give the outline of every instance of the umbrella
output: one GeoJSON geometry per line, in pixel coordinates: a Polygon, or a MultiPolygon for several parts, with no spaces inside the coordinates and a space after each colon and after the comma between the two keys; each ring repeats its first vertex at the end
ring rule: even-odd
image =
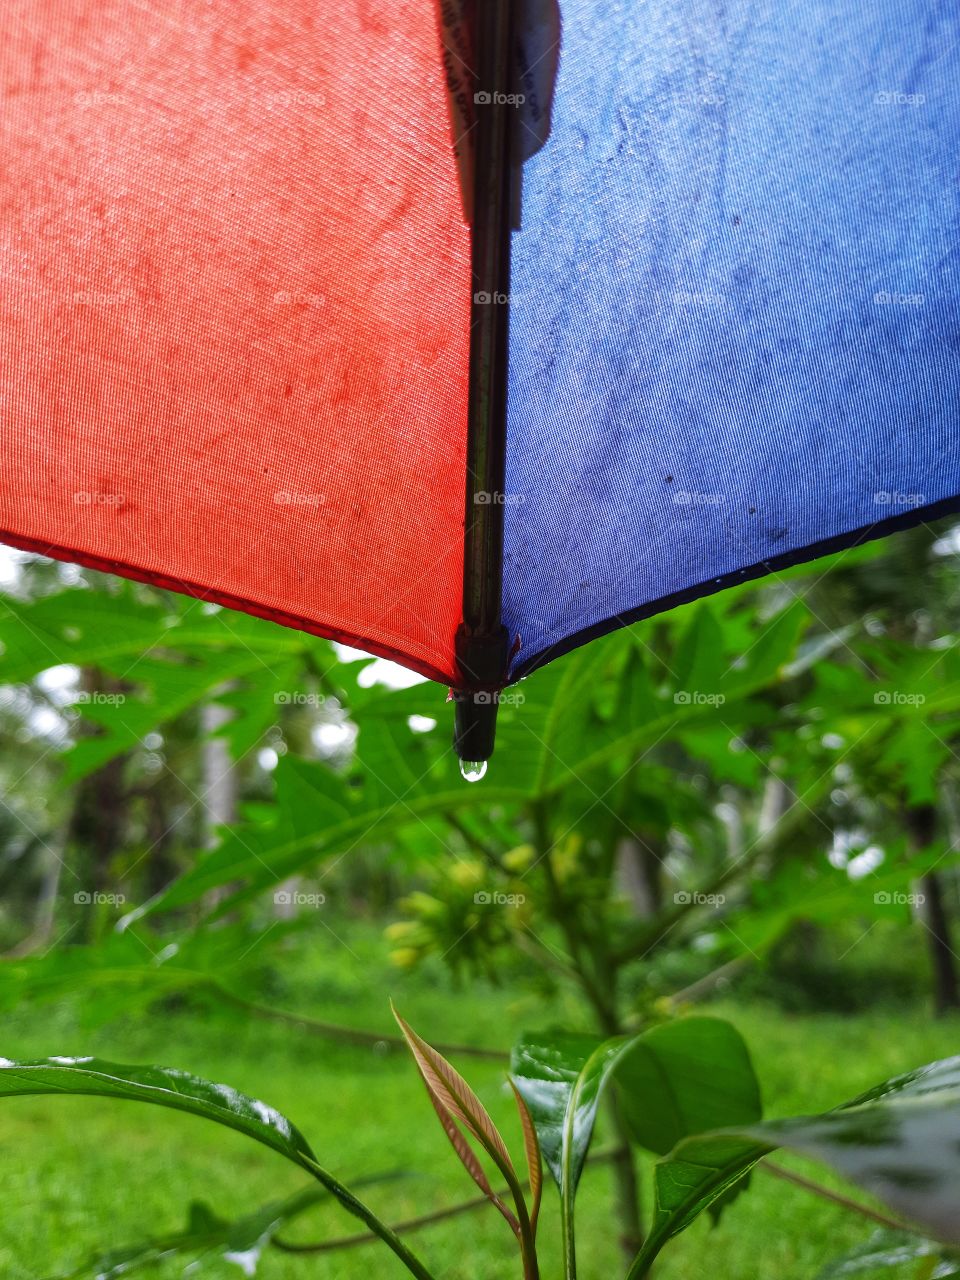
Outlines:
{"type": "Polygon", "coordinates": [[[723,587],[956,509],[960,492],[960,247],[960,14],[945,0],[812,3],[553,0],[396,0],[388,7],[361,0],[8,0],[0,106],[0,540],[242,609],[389,657],[454,689],[457,751],[468,762],[491,755],[498,690],[589,638],[723,587]]]}

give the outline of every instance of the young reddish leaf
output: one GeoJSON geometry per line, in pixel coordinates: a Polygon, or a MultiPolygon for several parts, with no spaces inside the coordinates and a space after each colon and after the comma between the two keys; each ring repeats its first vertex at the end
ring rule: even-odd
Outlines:
{"type": "Polygon", "coordinates": [[[541,1150],[535,1126],[528,1107],[511,1076],[509,1080],[519,1112],[523,1132],[525,1152],[529,1173],[532,1206],[530,1214],[531,1228],[535,1234],[541,1201],[543,1180],[541,1150]]]}
{"type": "MultiPolygon", "coordinates": [[[[435,1109],[451,1143],[470,1174],[511,1225],[519,1243],[523,1262],[525,1280],[538,1280],[539,1274],[533,1227],[521,1185],[504,1142],[490,1117],[469,1085],[442,1056],[417,1034],[393,1008],[394,1015],[412,1053],[435,1109]],[[458,1121],[464,1125],[469,1136],[474,1138],[502,1172],[508,1184],[516,1212],[512,1213],[492,1191],[467,1140],[456,1125],[458,1121]]],[[[538,1160],[533,1163],[537,1170],[533,1177],[540,1177],[538,1160]]]]}
{"type": "Polygon", "coordinates": [[[468,1084],[450,1064],[412,1029],[394,1009],[394,1015],[409,1046],[428,1088],[440,1101],[446,1110],[464,1125],[511,1182],[516,1182],[516,1173],[504,1142],[487,1111],[468,1084]]]}
{"type": "Polygon", "coordinates": [[[492,1188],[475,1154],[451,1115],[425,1080],[428,1095],[444,1130],[459,1159],[482,1192],[497,1208],[506,1220],[516,1236],[520,1239],[520,1226],[517,1219],[500,1197],[492,1188]]]}

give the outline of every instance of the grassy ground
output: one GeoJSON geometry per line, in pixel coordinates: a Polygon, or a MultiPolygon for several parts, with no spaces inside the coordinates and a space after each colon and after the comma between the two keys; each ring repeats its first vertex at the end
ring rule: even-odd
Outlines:
{"type": "MultiPolygon", "coordinates": [[[[451,1154],[408,1059],[398,1051],[345,1046],[264,1021],[246,1022],[216,1011],[166,1011],[89,1028],[77,1003],[10,1017],[5,1023],[0,1052],[9,1058],[92,1053],[118,1061],[171,1064],[226,1082],[275,1104],[299,1124],[328,1168],[346,1180],[385,1169],[408,1168],[412,1176],[364,1191],[365,1198],[390,1221],[472,1197],[475,1190],[451,1154]]],[[[8,1280],[43,1280],[77,1265],[94,1247],[126,1244],[181,1225],[190,1199],[201,1199],[230,1217],[298,1189],[306,1180],[280,1158],[225,1129],[156,1108],[68,1098],[8,1100],[0,1104],[0,1274],[8,1280]]],[[[769,1115],[786,1115],[828,1107],[889,1075],[958,1050],[960,1022],[932,1023],[924,1013],[786,1016],[772,1007],[726,1003],[710,1010],[734,1021],[752,1047],[769,1115]]],[[[387,969],[378,940],[352,937],[349,957],[330,939],[317,941],[278,1001],[319,1018],[389,1030],[388,994],[427,1038],[507,1046],[515,1032],[563,1017],[518,990],[482,988],[458,991],[443,977],[399,978],[387,969]]],[[[871,1224],[761,1172],[715,1231],[703,1220],[665,1253],[657,1280],[731,1279],[811,1280],[825,1261],[871,1234],[871,1224]]],[[[408,1240],[443,1280],[518,1280],[509,1230],[494,1212],[485,1210],[410,1236],[408,1240]]],[[[586,1172],[578,1206],[582,1280],[606,1280],[623,1274],[610,1209],[610,1170],[601,1166],[586,1172]]],[[[258,1273],[265,1280],[356,1280],[407,1274],[380,1245],[330,1255],[298,1257],[269,1252],[258,1273]]],[[[460,1065],[519,1152],[517,1128],[498,1064],[461,1058],[460,1065]]],[[[288,1235],[310,1240],[354,1232],[357,1224],[341,1210],[321,1206],[307,1214],[288,1235]]],[[[551,1191],[541,1230],[544,1280],[560,1276],[558,1251],[550,1246],[557,1217],[551,1191]]],[[[237,1278],[237,1267],[207,1263],[190,1275],[237,1278]]],[[[185,1263],[167,1261],[150,1273],[160,1280],[183,1276],[185,1263]]]]}

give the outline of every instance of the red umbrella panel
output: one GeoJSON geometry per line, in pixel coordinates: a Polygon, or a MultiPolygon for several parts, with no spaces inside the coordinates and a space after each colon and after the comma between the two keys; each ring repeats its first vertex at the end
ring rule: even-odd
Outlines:
{"type": "Polygon", "coordinates": [[[462,210],[435,14],[417,0],[389,5],[186,0],[155,7],[122,0],[9,0],[1,58],[0,356],[0,539],[24,548],[152,582],[363,647],[445,682],[458,682],[453,640],[461,616],[471,245],[462,210]]]}

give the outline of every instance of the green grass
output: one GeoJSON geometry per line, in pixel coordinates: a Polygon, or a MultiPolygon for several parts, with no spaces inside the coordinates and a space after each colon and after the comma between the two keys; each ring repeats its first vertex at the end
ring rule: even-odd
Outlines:
{"type": "MultiPolygon", "coordinates": [[[[91,1053],[118,1061],[163,1063],[227,1082],[280,1108],[302,1128],[323,1162],[345,1181],[382,1170],[404,1168],[411,1176],[365,1190],[364,1198],[390,1222],[469,1198],[476,1193],[439,1129],[411,1063],[401,1051],[345,1046],[277,1024],[195,1009],[170,1010],[89,1025],[90,1010],[74,1002],[17,1014],[6,1019],[0,1053],[9,1058],[91,1053]]],[[[0,1174],[4,1205],[0,1231],[0,1275],[7,1280],[43,1280],[76,1265],[96,1247],[123,1245],[182,1225],[190,1200],[199,1198],[229,1217],[303,1187],[304,1176],[270,1152],[224,1129],[161,1109],[89,1099],[11,1099],[0,1103],[0,1174]]],[[[516,989],[481,986],[459,991],[441,971],[401,978],[387,969],[380,941],[363,931],[349,936],[349,951],[328,935],[290,953],[276,1003],[330,1021],[391,1031],[387,999],[392,994],[409,1020],[429,1039],[506,1045],[521,1028],[547,1025],[568,1015],[516,989]]],[[[960,1021],[931,1022],[925,1013],[787,1016],[771,1006],[726,1002],[709,1010],[736,1023],[752,1048],[770,1116],[824,1109],[895,1073],[959,1050],[960,1021]]],[[[657,1280],[755,1277],[760,1280],[811,1280],[825,1261],[871,1234],[870,1223],[761,1172],[714,1231],[703,1220],[664,1253],[657,1280]]],[[[442,1280],[517,1280],[519,1273],[509,1230],[493,1210],[484,1210],[409,1236],[410,1243],[442,1280]]],[[[582,1280],[606,1280],[623,1274],[610,1207],[611,1172],[601,1165],[584,1175],[578,1217],[582,1280]]],[[[258,1273],[265,1280],[357,1280],[407,1274],[383,1247],[375,1244],[332,1255],[295,1257],[269,1250],[258,1273]]],[[[520,1157],[519,1131],[498,1064],[464,1058],[458,1060],[520,1157]]],[[[335,1206],[319,1206],[287,1233],[292,1238],[316,1240],[355,1231],[360,1225],[335,1206]]],[[[543,1280],[560,1276],[554,1195],[549,1186],[541,1233],[543,1280]]],[[[191,1276],[240,1277],[237,1267],[207,1263],[191,1276]]],[[[149,1273],[161,1280],[183,1276],[185,1263],[169,1260],[149,1273]]],[[[819,1170],[803,1170],[839,1187],[819,1170]]]]}

